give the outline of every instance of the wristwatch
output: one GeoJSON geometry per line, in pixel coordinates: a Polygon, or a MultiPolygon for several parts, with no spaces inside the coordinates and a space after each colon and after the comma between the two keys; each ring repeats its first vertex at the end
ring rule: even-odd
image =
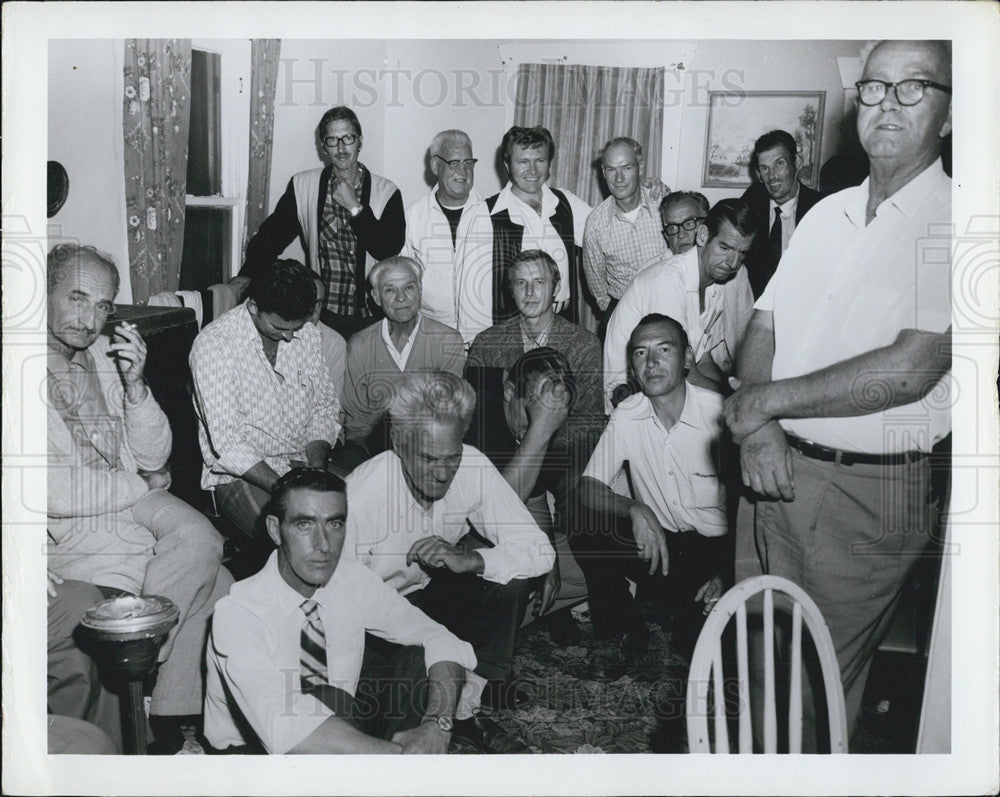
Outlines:
{"type": "Polygon", "coordinates": [[[436,723],[439,728],[446,733],[450,733],[453,728],[453,719],[451,716],[443,715],[427,715],[422,719],[421,724],[432,722],[436,723]]]}

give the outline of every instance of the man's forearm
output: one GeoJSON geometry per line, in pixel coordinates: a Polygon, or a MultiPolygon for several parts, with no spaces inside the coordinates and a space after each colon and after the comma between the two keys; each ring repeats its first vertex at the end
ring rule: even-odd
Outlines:
{"type": "Polygon", "coordinates": [[[738,353],[736,367],[736,374],[739,380],[745,384],[755,384],[771,381],[771,374],[774,352],[773,317],[769,311],[755,311],[748,325],[745,336],[738,353]]]}
{"type": "Polygon", "coordinates": [[[307,461],[310,467],[322,469],[326,467],[327,462],[331,448],[330,443],[325,440],[315,440],[308,443],[305,448],[307,461]]]}
{"type": "Polygon", "coordinates": [[[865,353],[802,376],[773,382],[764,389],[762,400],[764,412],[773,418],[851,417],[870,414],[917,401],[924,397],[951,367],[950,331],[938,334],[905,329],[891,345],[865,353]]]}
{"type": "Polygon", "coordinates": [[[331,716],[318,726],[311,734],[290,750],[287,754],[399,754],[402,750],[401,745],[365,734],[339,717],[331,716]]]}
{"type": "Polygon", "coordinates": [[[530,427],[517,452],[508,463],[502,472],[503,477],[523,502],[527,501],[535,487],[544,457],[547,452],[550,438],[539,432],[534,431],[530,427]]]}
{"type": "Polygon", "coordinates": [[[433,663],[428,670],[429,684],[425,715],[441,715],[453,717],[465,679],[465,670],[459,663],[448,661],[441,661],[433,663]]]}
{"type": "Polygon", "coordinates": [[[241,478],[245,481],[269,493],[270,493],[279,476],[263,459],[244,473],[241,478]]]}
{"type": "Polygon", "coordinates": [[[632,499],[615,493],[609,486],[594,478],[586,476],[581,476],[579,484],[580,497],[585,506],[593,510],[608,512],[618,517],[625,518],[629,516],[629,509],[635,503],[632,499]]]}

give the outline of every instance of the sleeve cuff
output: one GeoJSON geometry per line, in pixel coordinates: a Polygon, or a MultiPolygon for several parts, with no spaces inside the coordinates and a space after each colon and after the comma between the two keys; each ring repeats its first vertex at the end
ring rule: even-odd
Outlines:
{"type": "Polygon", "coordinates": [[[460,640],[449,633],[448,635],[451,639],[444,637],[435,637],[424,642],[425,660],[425,666],[428,671],[433,664],[444,661],[454,662],[469,670],[474,670],[478,663],[472,647],[469,643],[460,640]]]}

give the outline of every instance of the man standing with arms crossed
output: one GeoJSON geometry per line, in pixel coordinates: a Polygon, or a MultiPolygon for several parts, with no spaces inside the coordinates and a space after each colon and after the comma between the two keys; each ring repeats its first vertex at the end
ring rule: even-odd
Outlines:
{"type": "MultiPolygon", "coordinates": [[[[756,504],[742,500],[737,531],[736,580],[762,572],[785,576],[803,586],[819,606],[833,637],[844,687],[849,731],[854,727],[871,660],[890,623],[903,582],[934,531],[936,512],[930,495],[930,450],[950,429],[949,409],[926,399],[950,368],[950,265],[923,261],[921,242],[941,235],[951,222],[951,183],[940,162],[941,138],[951,130],[950,46],[943,41],[882,41],[869,54],[859,83],[858,134],[871,162],[871,175],[862,185],[824,199],[802,220],[776,273],[758,302],[737,361],[742,387],[725,402],[726,421],[740,447],[744,484],[759,496],[756,504]]],[[[807,715],[803,745],[806,750],[814,725],[807,715]]]]}

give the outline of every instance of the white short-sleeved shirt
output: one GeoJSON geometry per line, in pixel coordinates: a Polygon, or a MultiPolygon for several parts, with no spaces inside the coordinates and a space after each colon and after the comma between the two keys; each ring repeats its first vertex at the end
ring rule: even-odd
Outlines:
{"type": "Polygon", "coordinates": [[[427,586],[431,578],[417,563],[406,565],[406,555],[417,540],[436,534],[453,544],[467,534],[470,524],[495,547],[477,549],[484,561],[483,579],[504,585],[514,578],[530,578],[551,571],[555,556],[552,546],[523,503],[488,458],[472,446],[463,445],[462,460],[453,481],[444,497],[425,510],[418,504],[405,481],[400,458],[392,451],[387,451],[358,466],[346,480],[350,510],[348,516],[344,556],[355,556],[379,575],[387,584],[405,594],[427,586]]]}
{"type": "MultiPolygon", "coordinates": [[[[951,325],[950,278],[951,254],[951,183],[938,160],[878,206],[872,223],[865,225],[869,180],[822,200],[801,220],[774,276],[754,308],[773,313],[775,349],[772,370],[774,380],[800,376],[893,343],[902,330],[912,329],[941,334],[951,325]]],[[[864,453],[891,453],[912,450],[928,451],[950,430],[950,404],[946,374],[923,400],[885,410],[879,408],[888,399],[876,380],[859,389],[858,400],[872,403],[871,414],[844,418],[781,419],[780,424],[790,433],[825,446],[864,453]]]]}
{"type": "Polygon", "coordinates": [[[661,525],[668,531],[696,531],[706,537],[726,535],[725,491],[718,477],[718,448],[722,430],[722,399],[720,395],[685,382],[685,403],[678,421],[669,429],[664,428],[647,397],[641,393],[630,396],[614,410],[583,474],[611,486],[624,461],[628,461],[637,499],[653,511],[661,525]]]}

